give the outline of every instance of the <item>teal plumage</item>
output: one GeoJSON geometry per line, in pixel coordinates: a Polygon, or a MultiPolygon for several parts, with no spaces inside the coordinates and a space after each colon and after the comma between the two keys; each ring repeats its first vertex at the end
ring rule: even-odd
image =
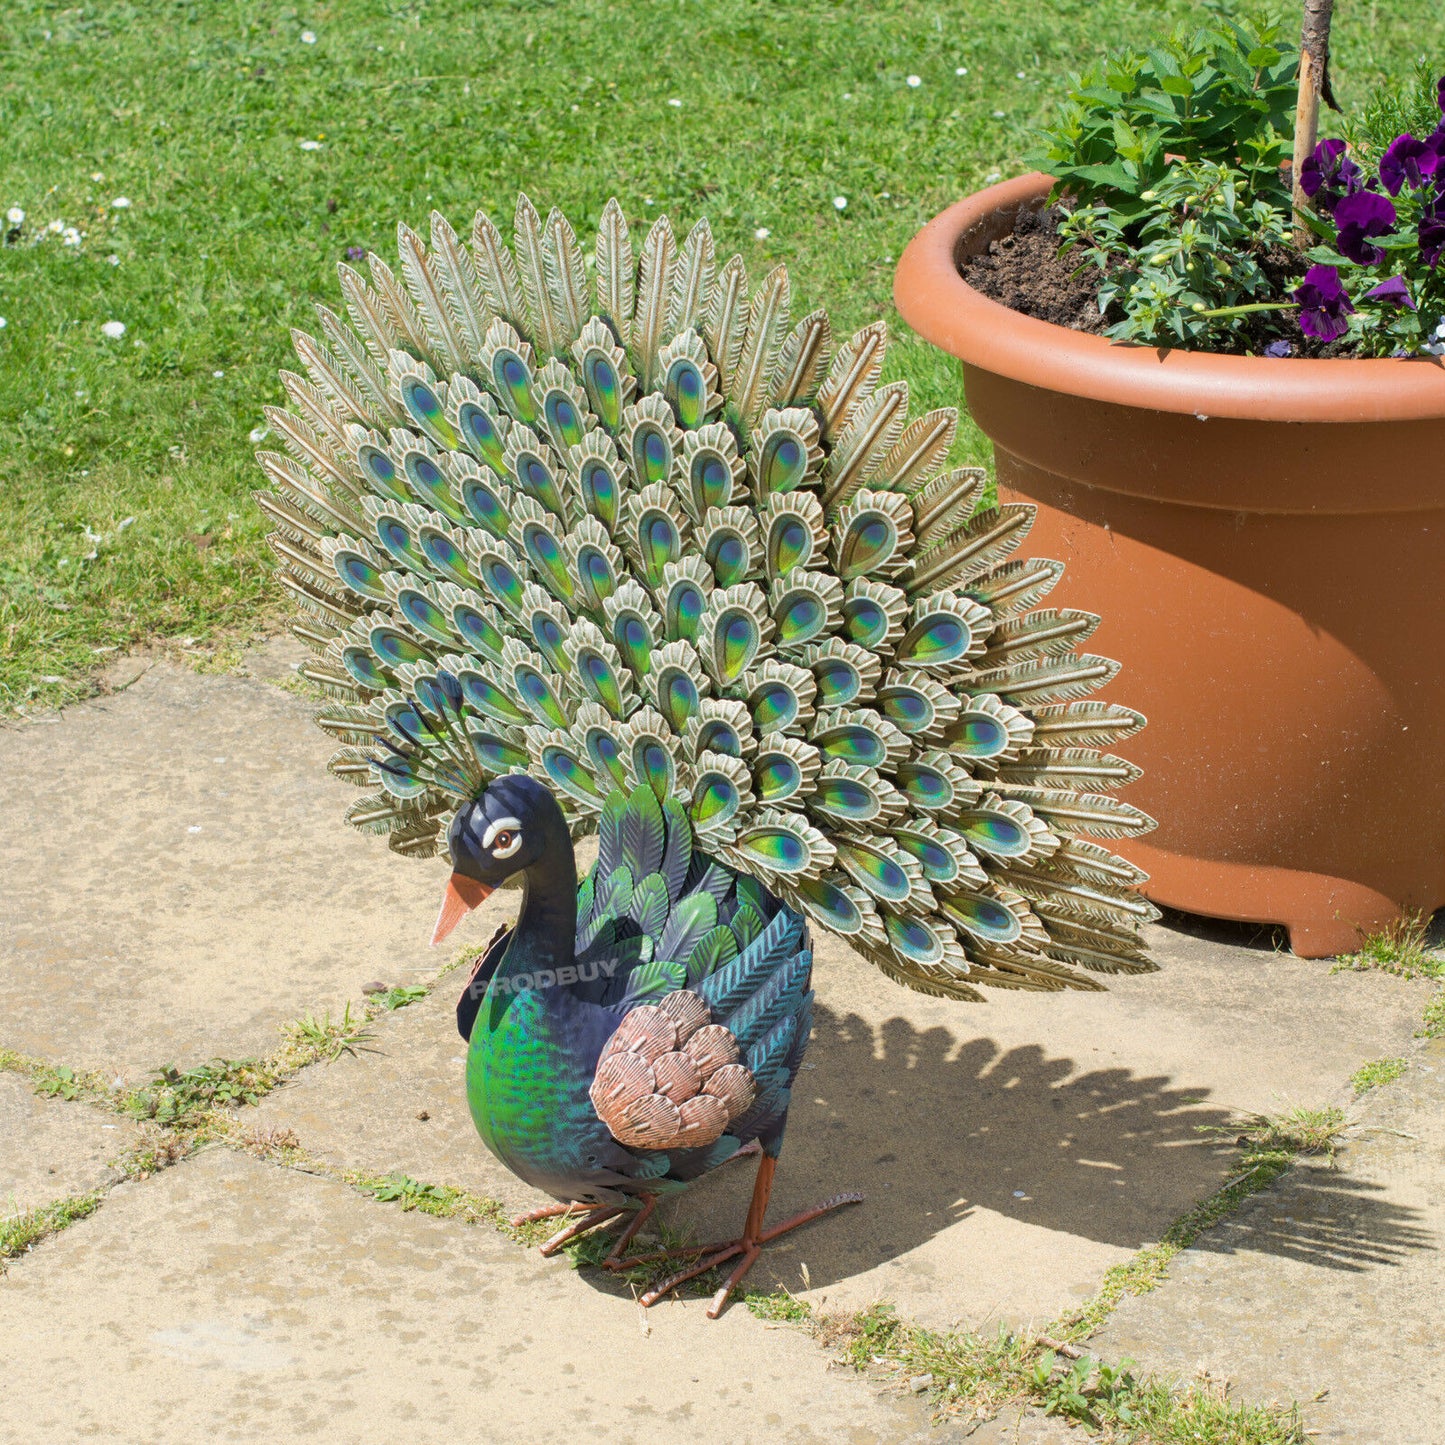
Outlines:
{"type": "Polygon", "coordinates": [[[1136,932],[1152,911],[1133,891],[1143,875],[1118,861],[1105,918],[1067,843],[1074,836],[1134,836],[1152,823],[1116,794],[1136,771],[1105,750],[1143,722],[1124,707],[1087,700],[1117,669],[1078,650],[1097,619],[1038,605],[1059,575],[1057,564],[1016,558],[1033,513],[1018,505],[973,515],[981,474],[944,469],[957,418],[945,409],[908,421],[905,384],[879,384],[886,336],[876,323],[832,351],[824,312],[789,327],[787,274],[775,270],[750,298],[740,257],[718,268],[705,222],[681,246],[663,221],[636,247],[615,201],[603,212],[592,287],[573,231],[555,211],[545,222],[523,197],[515,259],[489,220],[477,218],[471,251],[435,216],[431,249],[402,227],[400,278],[374,257],[370,277],[342,268],[349,323],[323,308],[321,338],[296,337],[305,375],[283,376],[293,409],[268,413],[287,451],[263,453],[281,577],[307,612],[304,634],[321,655],[305,672],[343,703],[322,724],[363,756],[372,738],[342,714],[357,707],[374,717],[443,669],[464,681],[462,713],[439,718],[400,782],[395,767],[361,768],[351,753],[343,776],[380,787],[352,819],[418,857],[436,845],[450,811],[496,773],[526,765],[558,791],[575,835],[590,829],[609,790],[639,782],[684,797],[697,838],[730,868],[755,876],[907,986],[973,999],[979,986],[1091,987],[1090,973],[1147,966],[1136,932]],[[919,825],[931,826],[932,873],[914,879],[919,825]],[[1024,889],[1018,879],[1048,861],[1049,887],[1024,889]],[[594,708],[615,736],[602,743],[594,708]]]}

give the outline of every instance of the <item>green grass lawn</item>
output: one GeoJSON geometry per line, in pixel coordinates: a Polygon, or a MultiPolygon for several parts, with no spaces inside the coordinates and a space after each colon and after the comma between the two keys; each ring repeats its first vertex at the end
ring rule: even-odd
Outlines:
{"type": "MultiPolygon", "coordinates": [[[[0,257],[0,712],[56,704],[85,693],[94,668],[115,650],[155,635],[207,644],[248,633],[281,611],[269,582],[250,439],[289,359],[288,327],[310,325],[312,299],[338,300],[333,266],[349,245],[393,253],[396,218],[421,227],[434,206],[463,228],[477,206],[508,220],[519,187],[588,230],[611,192],[640,223],[666,209],[681,225],[707,213],[724,253],[739,249],[753,270],[786,260],[800,301],[830,306],[837,330],[888,316],[893,260],[927,217],[992,175],[1019,170],[1034,126],[1051,116],[1062,71],[1203,11],[1175,0],[970,0],[950,6],[877,0],[871,6],[663,0],[611,5],[579,0],[344,0],[300,6],[229,0],[103,0],[81,6],[10,0],[0,9],[0,210],[24,209],[19,237],[0,257]]],[[[1445,12],[1435,0],[1338,1],[1335,84],[1347,106],[1421,55],[1445,57],[1445,12]]],[[[958,400],[953,366],[897,328],[887,369],[910,382],[919,408],[958,400]]],[[[963,427],[958,461],[985,461],[982,436],[963,427]]]]}

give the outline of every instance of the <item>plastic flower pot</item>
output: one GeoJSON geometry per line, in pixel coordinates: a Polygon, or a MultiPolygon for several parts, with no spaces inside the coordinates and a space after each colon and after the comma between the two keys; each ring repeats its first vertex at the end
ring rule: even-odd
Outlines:
{"type": "Polygon", "coordinates": [[[1103,614],[1090,648],[1124,664],[1109,694],[1146,714],[1150,723],[1125,749],[1146,771],[1129,795],[1160,822],[1144,841],[1112,844],[1152,874],[1144,892],[1166,906],[1222,918],[1285,925],[1296,953],[1311,958],[1349,950],[1408,908],[1433,910],[1445,903],[1445,370],[1437,359],[1301,360],[1225,356],[1131,347],[1022,316],[975,292],[958,274],[957,261],[1010,232],[1018,208],[1043,205],[1051,182],[1037,173],[983,190],[940,214],[911,241],[897,269],[894,300],[911,327],[962,362],[967,408],[994,444],[1000,497],[1038,505],[1030,550],[1068,565],[1049,602],[1103,614]]]}

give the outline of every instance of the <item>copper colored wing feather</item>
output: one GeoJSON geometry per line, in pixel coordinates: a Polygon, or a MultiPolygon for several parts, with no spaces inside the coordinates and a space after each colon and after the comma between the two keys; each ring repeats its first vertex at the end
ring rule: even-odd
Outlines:
{"type": "Polygon", "coordinates": [[[649,1149],[693,1148],[711,1144],[753,1103],[757,1088],[752,1073],[743,1065],[736,1039],[726,1027],[707,1021],[712,1017],[705,1001],[688,990],[677,990],[657,1002],[629,1010],[603,1051],[589,1092],[598,1116],[621,1145],[649,1149]]]}

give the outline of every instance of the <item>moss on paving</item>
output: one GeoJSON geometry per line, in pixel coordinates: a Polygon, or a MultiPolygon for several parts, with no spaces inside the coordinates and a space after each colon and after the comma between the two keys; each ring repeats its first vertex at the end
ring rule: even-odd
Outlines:
{"type": "MultiPolygon", "coordinates": [[[[992,175],[1022,168],[1032,127],[1052,114],[1065,72],[1113,45],[1146,41],[1175,20],[1205,14],[1183,0],[1053,0],[1045,6],[879,0],[870,6],[657,0],[643,10],[596,1],[354,0],[308,12],[255,0],[206,5],[12,0],[0,8],[0,206],[27,213],[11,244],[0,244],[0,477],[0,711],[51,705],[85,694],[97,664],[157,633],[215,667],[280,608],[251,491],[261,480],[251,456],[264,402],[279,402],[290,326],[311,324],[313,299],[338,300],[334,266],[350,246],[391,251],[398,216],[422,227],[433,206],[464,222],[478,205],[506,217],[520,188],[588,223],[615,190],[631,218],[711,216],[721,247],[741,250],[754,274],[787,261],[799,303],[829,305],[840,331],[891,313],[892,263],[923,220],[992,175]],[[47,229],[52,221],[77,229],[78,246],[47,229]],[[100,328],[114,320],[127,330],[113,341],[100,328]]],[[[1334,28],[1333,83],[1350,107],[1381,77],[1445,49],[1445,12],[1432,0],[1398,0],[1390,6],[1341,5],[1334,28]]],[[[909,381],[919,408],[958,401],[955,364],[899,329],[887,371],[909,381]]],[[[987,459],[982,435],[965,425],[956,451],[959,463],[987,459]]]]}
{"type": "Polygon", "coordinates": [[[1409,1069],[1408,1061],[1403,1058],[1384,1058],[1367,1062],[1352,1075],[1351,1081],[1356,1097],[1360,1097],[1370,1090],[1392,1082],[1402,1076],[1409,1069]]]}

